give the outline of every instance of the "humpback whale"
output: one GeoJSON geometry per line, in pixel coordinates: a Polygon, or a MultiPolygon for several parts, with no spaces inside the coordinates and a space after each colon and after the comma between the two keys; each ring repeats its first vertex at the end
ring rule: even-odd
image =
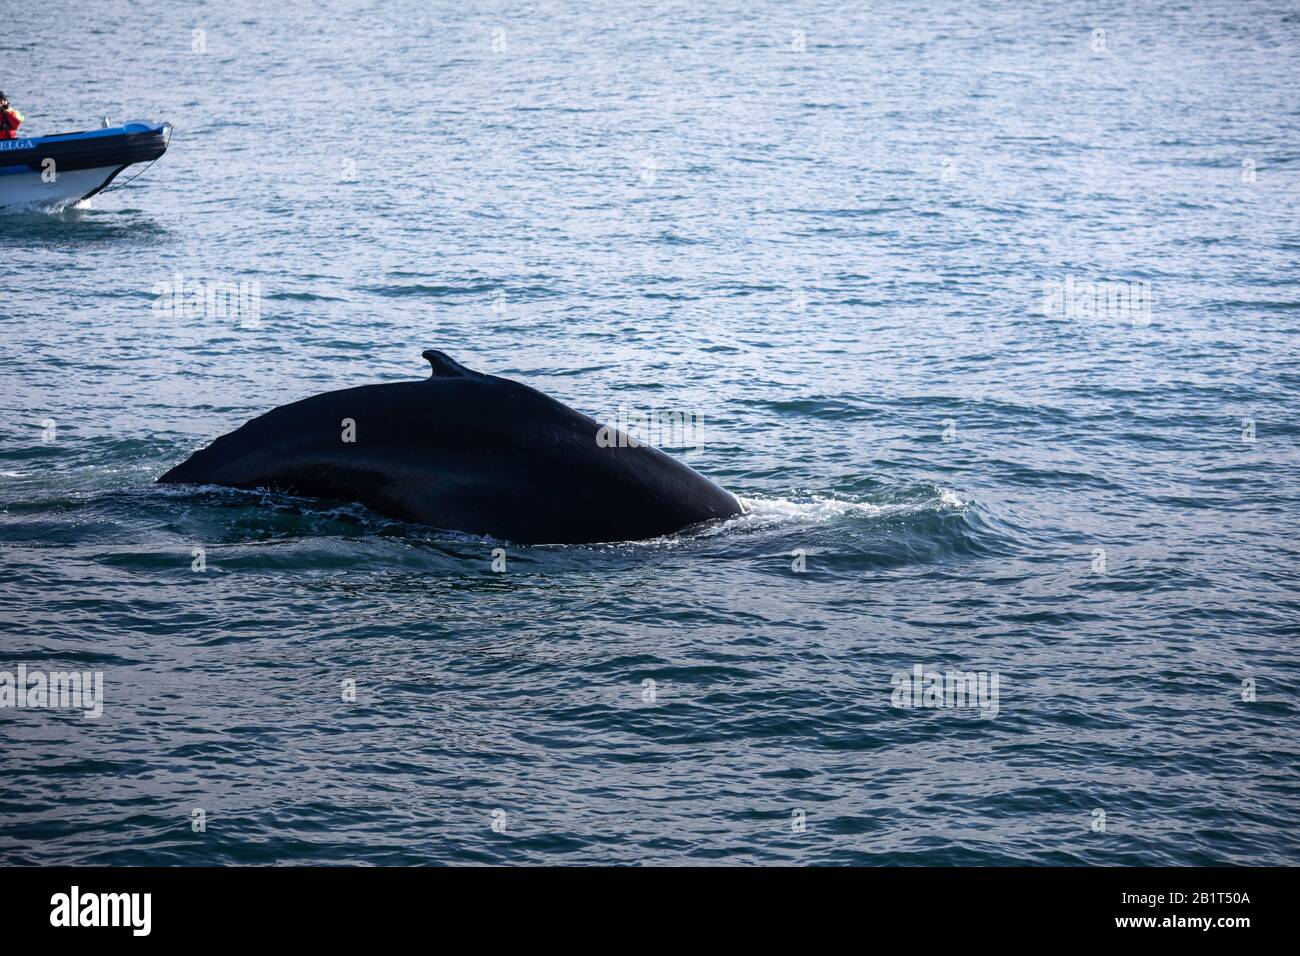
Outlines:
{"type": "Polygon", "coordinates": [[[670,534],[700,523],[743,513],[738,498],[664,452],[633,440],[584,415],[524,384],[467,369],[439,350],[425,350],[432,374],[425,380],[366,385],[323,393],[271,410],[219,438],[161,476],[158,482],[219,485],[247,489],[262,488],[300,496],[358,502],[387,517],[524,544],[567,544],[639,540],[670,534]]]}

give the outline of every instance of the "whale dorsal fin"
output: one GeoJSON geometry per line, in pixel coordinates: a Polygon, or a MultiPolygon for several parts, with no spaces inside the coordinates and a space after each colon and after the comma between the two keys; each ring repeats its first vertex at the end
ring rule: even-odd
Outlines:
{"type": "Polygon", "coordinates": [[[460,364],[441,351],[430,349],[422,352],[422,357],[428,361],[432,368],[431,378],[435,379],[478,376],[478,374],[460,364]]]}

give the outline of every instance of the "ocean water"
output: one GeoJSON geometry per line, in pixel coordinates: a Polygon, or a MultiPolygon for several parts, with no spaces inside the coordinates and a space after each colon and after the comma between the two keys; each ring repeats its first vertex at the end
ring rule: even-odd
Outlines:
{"type": "Polygon", "coordinates": [[[0,709],[0,860],[7,863],[1300,864],[1298,589],[1300,254],[1300,14],[1290,2],[913,4],[749,3],[158,3],[23,4],[6,11],[0,82],[36,135],[140,117],[176,124],[170,152],[139,178],[61,213],[0,214],[0,668],[102,672],[102,717],[49,709],[0,709]],[[195,449],[269,408],[332,388],[424,377],[423,348],[528,384],[597,417],[665,411],[691,414],[690,464],[746,500],[748,516],[652,542],[530,548],[385,520],[357,506],[152,482],[195,449]],[[985,706],[919,707],[900,681],[915,669],[982,673],[985,706]],[[247,285],[242,316],[159,308],[179,274],[182,284],[247,285]]]}

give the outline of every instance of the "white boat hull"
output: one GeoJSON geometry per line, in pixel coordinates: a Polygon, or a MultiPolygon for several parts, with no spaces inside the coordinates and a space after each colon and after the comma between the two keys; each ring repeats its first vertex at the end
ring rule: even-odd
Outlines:
{"type": "Polygon", "coordinates": [[[28,169],[21,172],[7,172],[0,169],[0,207],[57,208],[72,204],[100,190],[122,170],[123,166],[102,167],[61,172],[50,182],[44,181],[41,173],[28,169]]]}

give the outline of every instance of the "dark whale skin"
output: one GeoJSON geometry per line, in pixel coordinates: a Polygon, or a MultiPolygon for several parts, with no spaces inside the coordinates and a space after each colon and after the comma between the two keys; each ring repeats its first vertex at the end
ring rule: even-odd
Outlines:
{"type": "Polygon", "coordinates": [[[525,544],[571,544],[641,540],[670,534],[699,523],[743,513],[736,497],[654,447],[599,447],[596,436],[602,424],[523,384],[469,370],[437,350],[423,352],[434,372],[427,380],[369,385],[325,393],[279,407],[222,436],[158,478],[160,483],[189,483],[272,490],[300,496],[358,502],[387,517],[525,544]],[[344,418],[355,421],[355,442],[343,442],[344,418]]]}

